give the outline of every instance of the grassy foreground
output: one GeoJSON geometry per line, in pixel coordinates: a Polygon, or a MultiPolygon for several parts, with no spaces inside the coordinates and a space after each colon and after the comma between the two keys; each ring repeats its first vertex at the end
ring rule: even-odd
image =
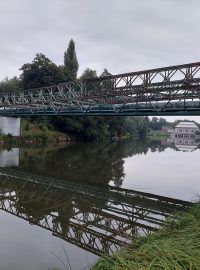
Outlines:
{"type": "Polygon", "coordinates": [[[91,269],[96,270],[120,270],[124,269],[129,270],[192,270],[200,270],[200,204],[198,203],[186,213],[178,215],[173,219],[167,221],[165,225],[155,233],[146,237],[140,237],[133,239],[133,244],[129,248],[125,248],[114,255],[100,258],[96,265],[91,269]]]}

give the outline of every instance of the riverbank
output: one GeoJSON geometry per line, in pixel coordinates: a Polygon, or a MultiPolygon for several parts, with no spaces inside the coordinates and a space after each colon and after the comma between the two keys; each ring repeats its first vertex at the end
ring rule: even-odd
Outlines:
{"type": "MultiPolygon", "coordinates": [[[[79,141],[76,137],[71,136],[68,134],[60,132],[56,130],[48,129],[44,129],[33,126],[30,130],[26,131],[23,132],[23,136],[13,136],[10,134],[0,134],[0,145],[4,146],[8,145],[13,147],[13,145],[17,146],[26,145],[32,145],[57,144],[70,144],[76,142],[83,142],[87,143],[92,141],[83,140],[79,141]]],[[[138,134],[133,134],[128,136],[108,138],[104,140],[96,140],[96,143],[100,143],[105,144],[110,143],[121,142],[125,141],[130,140],[138,141],[140,138],[138,134]]],[[[155,136],[152,136],[152,133],[148,133],[142,140],[144,143],[148,141],[149,142],[159,142],[167,138],[165,135],[156,134],[155,136]]],[[[138,148],[137,146],[136,149],[138,148]]]]}
{"type": "Polygon", "coordinates": [[[161,139],[169,135],[159,130],[152,130],[149,123],[146,118],[142,117],[94,117],[87,116],[89,117],[57,117],[53,118],[49,117],[43,117],[39,118],[35,117],[24,117],[20,119],[11,118],[12,121],[3,116],[2,133],[9,134],[7,135],[0,134],[0,144],[9,143],[29,143],[58,142],[81,141],[89,142],[93,141],[100,142],[119,141],[133,136],[136,137],[155,139],[161,139]]]}
{"type": "Polygon", "coordinates": [[[170,134],[162,131],[160,130],[149,130],[148,134],[146,135],[151,139],[162,139],[170,137],[170,134]]]}
{"type": "Polygon", "coordinates": [[[73,138],[69,136],[69,135],[59,131],[52,127],[49,127],[41,123],[32,123],[29,121],[25,119],[23,119],[21,126],[21,135],[19,136],[13,136],[10,134],[0,134],[0,144],[21,144],[48,143],[65,143],[69,142],[73,140],[73,138]]]}
{"type": "Polygon", "coordinates": [[[146,237],[140,237],[133,239],[133,243],[129,248],[125,248],[112,256],[102,257],[92,269],[95,270],[123,270],[157,270],[196,270],[200,269],[200,203],[198,203],[186,213],[177,216],[173,219],[167,221],[164,227],[163,227],[155,233],[146,237]]]}

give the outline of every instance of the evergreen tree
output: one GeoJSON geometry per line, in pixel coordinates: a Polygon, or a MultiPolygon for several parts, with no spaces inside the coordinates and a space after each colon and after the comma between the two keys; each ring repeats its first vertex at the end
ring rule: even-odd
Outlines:
{"type": "Polygon", "coordinates": [[[114,85],[111,79],[109,78],[105,78],[112,75],[107,69],[104,69],[103,73],[99,76],[104,78],[104,80],[102,80],[101,85],[101,91],[108,94],[111,90],[112,88],[113,90],[114,85]]]}
{"type": "Polygon", "coordinates": [[[78,61],[76,55],[75,46],[75,44],[72,38],[69,43],[68,49],[67,50],[64,54],[64,59],[65,73],[65,77],[66,81],[73,81],[77,79],[77,74],[79,66],[78,61]]]}

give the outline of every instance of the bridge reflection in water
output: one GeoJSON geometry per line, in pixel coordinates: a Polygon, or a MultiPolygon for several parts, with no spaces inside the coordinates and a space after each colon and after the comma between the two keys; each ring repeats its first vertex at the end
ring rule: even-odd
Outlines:
{"type": "Polygon", "coordinates": [[[31,224],[39,226],[52,232],[53,235],[82,248],[97,255],[101,255],[105,253],[112,253],[124,245],[128,245],[132,237],[136,235],[145,235],[156,230],[169,217],[176,211],[183,211],[192,204],[189,202],[142,192],[108,186],[107,188],[81,184],[29,174],[21,171],[4,168],[0,168],[0,209],[27,221],[31,224]]]}

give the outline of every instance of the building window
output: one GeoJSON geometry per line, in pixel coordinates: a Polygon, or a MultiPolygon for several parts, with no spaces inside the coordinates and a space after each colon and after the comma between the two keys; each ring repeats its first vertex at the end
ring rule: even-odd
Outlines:
{"type": "Polygon", "coordinates": [[[185,129],[185,133],[188,133],[188,129],[185,129]]]}
{"type": "Polygon", "coordinates": [[[181,133],[182,131],[182,129],[179,129],[178,132],[181,133]]]}
{"type": "Polygon", "coordinates": [[[195,130],[191,129],[191,133],[194,133],[194,131],[195,130]]]}

